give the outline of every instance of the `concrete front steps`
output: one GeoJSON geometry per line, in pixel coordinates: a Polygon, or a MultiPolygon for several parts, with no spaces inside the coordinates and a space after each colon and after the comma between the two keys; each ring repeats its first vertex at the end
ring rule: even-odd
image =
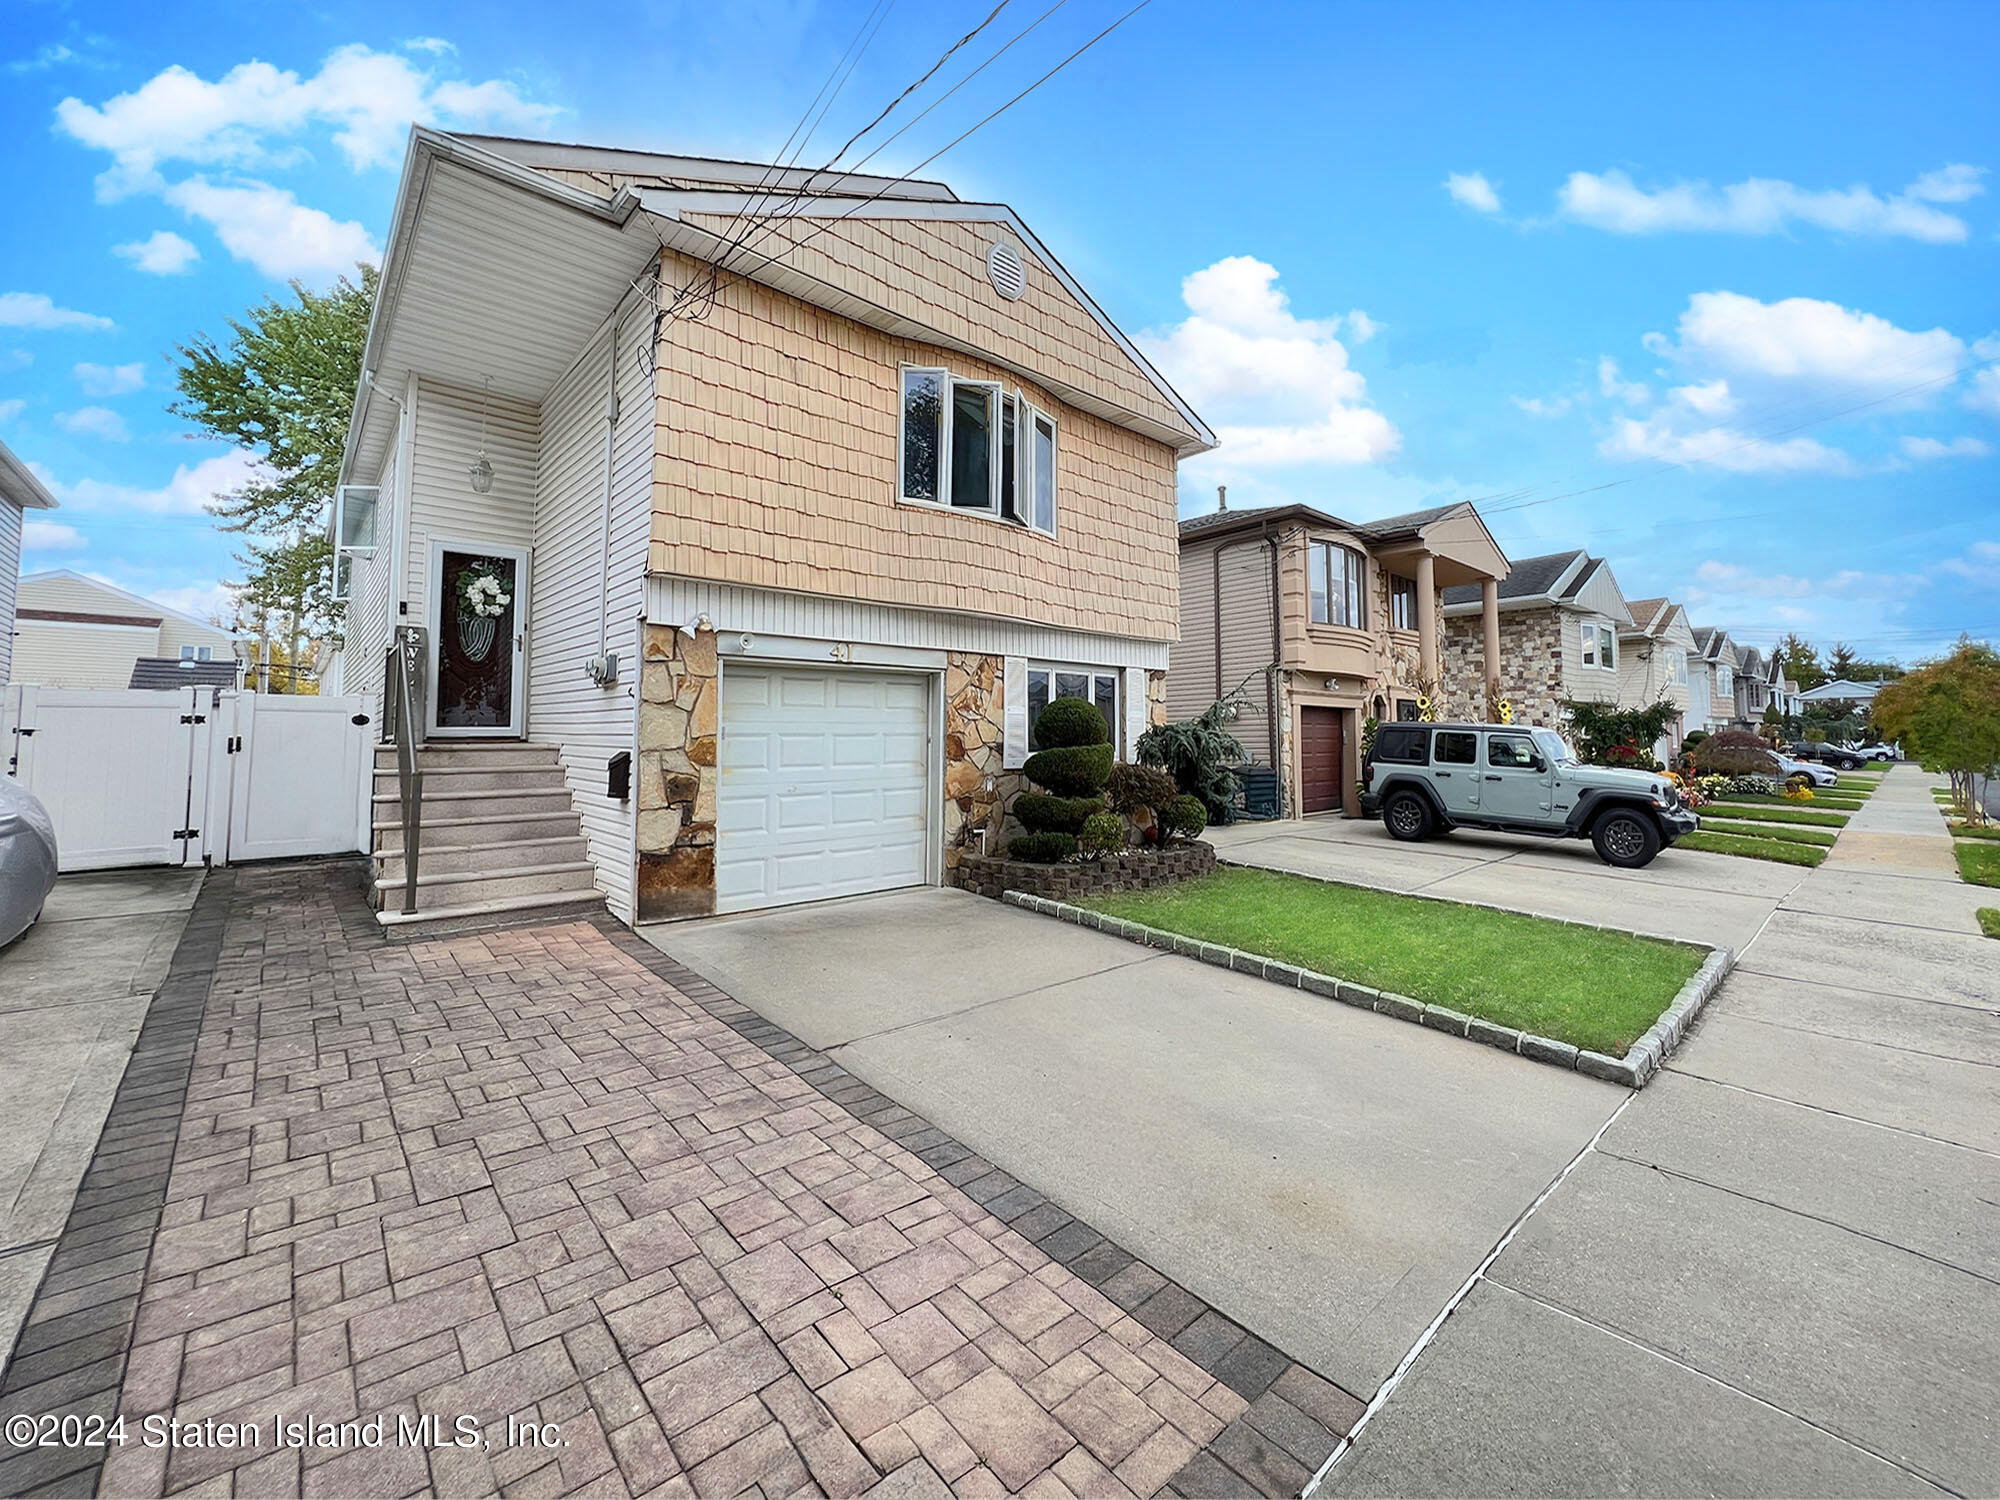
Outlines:
{"type": "Polygon", "coordinates": [[[565,917],[602,911],[605,897],[595,887],[579,816],[573,807],[555,746],[511,742],[437,742],[418,751],[424,785],[415,913],[403,913],[407,870],[395,746],[378,746],[372,799],[374,839],[370,900],[383,926],[402,926],[540,911],[565,917]]]}

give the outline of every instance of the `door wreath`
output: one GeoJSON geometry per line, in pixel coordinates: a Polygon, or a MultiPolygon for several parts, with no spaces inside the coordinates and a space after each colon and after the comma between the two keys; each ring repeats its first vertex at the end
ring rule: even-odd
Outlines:
{"type": "Polygon", "coordinates": [[[499,621],[511,603],[511,595],[492,561],[481,559],[460,571],[456,584],[459,642],[467,657],[474,662],[483,662],[492,649],[499,621]]]}

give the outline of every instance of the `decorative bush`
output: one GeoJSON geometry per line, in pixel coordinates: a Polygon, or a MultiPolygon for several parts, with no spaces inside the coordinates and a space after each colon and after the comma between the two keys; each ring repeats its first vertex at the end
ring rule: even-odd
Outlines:
{"type": "Polygon", "coordinates": [[[1801,783],[1787,786],[1783,794],[1786,800],[1797,802],[1809,802],[1815,800],[1814,790],[1808,785],[1801,783]]]}
{"type": "Polygon", "coordinates": [[[1586,764],[1657,770],[1658,764],[1651,755],[1650,747],[1664,735],[1681,711],[1664,697],[1645,708],[1621,708],[1610,704],[1564,699],[1561,704],[1569,735],[1580,760],[1586,764]]]}
{"type": "Polygon", "coordinates": [[[1110,778],[1114,761],[1114,747],[1107,743],[1056,748],[1040,751],[1030,756],[1023,766],[1023,774],[1032,782],[1059,796],[1069,797],[1092,796],[1101,793],[1110,778]]]}
{"type": "Polygon", "coordinates": [[[1162,825],[1170,836],[1191,841],[1204,831],[1208,823],[1207,811],[1199,797],[1189,794],[1183,794],[1172,801],[1162,812],[1162,825]]]}
{"type": "Polygon", "coordinates": [[[1016,798],[1012,810],[1018,821],[1032,833],[1047,833],[1078,834],[1090,818],[1102,813],[1103,803],[1101,797],[1087,796],[1067,797],[1025,793],[1016,798]]]}
{"type": "Polygon", "coordinates": [[[1195,719],[1150,728],[1140,738],[1135,749],[1142,764],[1166,769],[1183,793],[1200,799],[1208,822],[1233,823],[1240,782],[1228,766],[1249,760],[1245,747],[1226,729],[1242,702],[1238,694],[1219,699],[1195,719]]]}
{"type": "Polygon", "coordinates": [[[1119,762],[1113,767],[1108,781],[1109,803],[1114,811],[1131,816],[1143,810],[1156,814],[1180,793],[1172,775],[1156,767],[1119,762]]]}
{"type": "Polygon", "coordinates": [[[1720,730],[1703,740],[1693,752],[1697,769],[1704,774],[1741,775],[1768,775],[1777,769],[1770,748],[1751,730],[1720,730]]]}
{"type": "Polygon", "coordinates": [[[1110,741],[1109,730],[1101,712],[1091,703],[1081,698],[1063,697],[1049,703],[1037,720],[1034,729],[1034,747],[1040,749],[1103,745],[1110,741]]]}
{"type": "Polygon", "coordinates": [[[1126,846],[1126,832],[1124,820],[1113,812],[1100,812],[1091,815],[1083,823],[1079,841],[1082,852],[1088,856],[1099,858],[1121,852],[1126,846]]]}
{"type": "Polygon", "coordinates": [[[1707,775],[1699,778],[1697,784],[1709,797],[1729,795],[1776,795],[1784,789],[1777,780],[1769,776],[1755,775],[1728,776],[1722,775],[1707,775]]]}
{"type": "Polygon", "coordinates": [[[1683,749],[1690,751],[1709,738],[1708,731],[1694,730],[1684,736],[1682,743],[1683,749]]]}
{"type": "Polygon", "coordinates": [[[1074,857],[1078,851],[1079,845],[1076,837],[1066,833],[1043,832],[1017,836],[1009,841],[1008,854],[1011,859],[1025,862],[1050,864],[1061,863],[1074,857]]]}

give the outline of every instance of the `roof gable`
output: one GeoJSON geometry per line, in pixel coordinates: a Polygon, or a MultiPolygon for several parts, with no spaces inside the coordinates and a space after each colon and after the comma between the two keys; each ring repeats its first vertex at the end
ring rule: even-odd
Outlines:
{"type": "Polygon", "coordinates": [[[156,624],[165,616],[233,640],[234,632],[70,569],[54,569],[20,576],[17,598],[19,605],[61,610],[67,602],[89,600],[102,605],[92,612],[156,624]]]}

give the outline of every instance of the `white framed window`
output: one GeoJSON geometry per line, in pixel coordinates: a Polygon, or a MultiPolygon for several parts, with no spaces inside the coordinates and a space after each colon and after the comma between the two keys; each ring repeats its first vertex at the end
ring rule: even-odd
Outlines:
{"type": "Polygon", "coordinates": [[[1718,694],[1725,695],[1733,695],[1733,678],[1731,669],[1719,665],[1716,669],[1716,686],[1718,694]]]}
{"type": "Polygon", "coordinates": [[[1361,629],[1366,629],[1363,603],[1365,590],[1365,558],[1356,550],[1334,542],[1316,541],[1308,543],[1310,609],[1312,622],[1361,629]]]}
{"type": "Polygon", "coordinates": [[[1676,651],[1669,654],[1669,667],[1674,685],[1684,687],[1688,685],[1688,659],[1685,651],[1676,651]]]}
{"type": "Polygon", "coordinates": [[[195,646],[184,644],[179,649],[179,660],[189,661],[195,659],[195,646]]]}
{"type": "Polygon", "coordinates": [[[1608,626],[1598,627],[1600,665],[1607,670],[1616,670],[1616,633],[1608,626]]]}
{"type": "Polygon", "coordinates": [[[1011,521],[1054,536],[1056,527],[1058,475],[1056,418],[994,381],[955,378],[943,368],[907,366],[902,369],[898,493],[903,502],[929,505],[1011,521]]]}
{"type": "Polygon", "coordinates": [[[1587,667],[1595,667],[1597,663],[1597,650],[1598,638],[1596,626],[1585,622],[1581,628],[1581,638],[1582,666],[1587,667]]]}
{"type": "Polygon", "coordinates": [[[1418,629],[1418,604],[1417,585],[1414,579],[1391,575],[1390,592],[1391,625],[1393,629],[1413,631],[1418,629]]]}
{"type": "Polygon", "coordinates": [[[1036,739],[1035,726],[1041,714],[1054,699],[1068,697],[1081,698],[1094,704],[1104,716],[1116,754],[1121,737],[1120,693],[1122,672],[1114,668],[1055,664],[1031,661],[1027,667],[1027,685],[1028,745],[1031,750],[1042,748],[1036,739]]]}
{"type": "Polygon", "coordinates": [[[377,514],[381,487],[372,485],[344,485],[336,487],[332,519],[332,537],[335,549],[334,598],[342,601],[350,597],[353,559],[373,557],[375,551],[377,514]]]}

